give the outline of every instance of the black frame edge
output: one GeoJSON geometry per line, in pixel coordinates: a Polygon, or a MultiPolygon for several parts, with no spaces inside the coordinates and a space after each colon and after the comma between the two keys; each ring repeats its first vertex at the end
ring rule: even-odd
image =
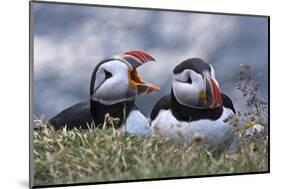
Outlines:
{"type": "Polygon", "coordinates": [[[34,53],[33,52],[34,48],[34,44],[33,21],[33,17],[32,6],[33,2],[31,1],[29,1],[29,188],[33,188],[34,186],[34,172],[33,159],[34,161],[33,154],[33,147],[34,149],[33,142],[33,72],[34,60],[33,62],[34,57],[34,53]]]}
{"type": "Polygon", "coordinates": [[[202,175],[177,177],[158,178],[144,179],[129,180],[115,181],[108,181],[96,182],[78,183],[59,184],[51,185],[35,185],[31,188],[40,188],[59,187],[80,186],[96,185],[107,184],[119,184],[123,183],[142,182],[161,181],[169,180],[182,179],[202,178],[221,177],[237,176],[246,175],[250,176],[253,175],[264,174],[268,174],[271,172],[267,171],[262,171],[260,172],[254,172],[240,173],[222,174],[206,175],[202,175]]]}

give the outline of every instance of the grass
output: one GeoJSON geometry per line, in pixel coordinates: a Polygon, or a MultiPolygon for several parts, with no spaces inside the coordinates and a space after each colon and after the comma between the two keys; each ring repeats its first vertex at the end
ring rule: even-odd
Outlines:
{"type": "Polygon", "coordinates": [[[185,146],[159,136],[147,137],[149,138],[134,136],[116,129],[103,129],[94,131],[70,130],[55,131],[45,128],[34,132],[34,167],[35,185],[65,184],[69,183],[110,181],[140,179],[173,177],[202,175],[239,173],[268,171],[268,141],[266,137],[261,138],[255,136],[242,138],[236,152],[232,153],[226,151],[221,153],[209,151],[207,147],[200,143],[195,143],[190,146],[185,146]]]}

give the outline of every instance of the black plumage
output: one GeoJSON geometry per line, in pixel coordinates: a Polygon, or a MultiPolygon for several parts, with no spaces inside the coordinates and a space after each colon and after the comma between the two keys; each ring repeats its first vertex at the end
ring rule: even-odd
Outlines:
{"type": "Polygon", "coordinates": [[[48,121],[49,125],[51,125],[55,130],[60,129],[67,125],[67,129],[73,129],[74,127],[79,128],[86,129],[88,128],[87,123],[89,126],[91,125],[93,121],[90,111],[90,99],[89,101],[85,101],[74,105],[64,110],[48,121]]]}
{"type": "Polygon", "coordinates": [[[171,97],[170,95],[166,95],[164,96],[158,100],[158,101],[154,106],[151,112],[150,116],[151,120],[154,120],[157,116],[161,109],[162,110],[166,110],[170,109],[171,105],[171,97]]]}
{"type": "Polygon", "coordinates": [[[116,126],[116,127],[120,127],[124,121],[124,117],[126,119],[131,111],[134,109],[136,109],[135,102],[134,100],[121,102],[111,105],[105,105],[99,102],[92,100],[91,101],[91,107],[90,112],[91,110],[91,115],[95,115],[93,117],[94,122],[97,127],[102,124],[104,123],[104,119],[106,114],[109,113],[110,116],[115,118],[119,118],[119,122],[116,126]]]}
{"type": "Polygon", "coordinates": [[[184,70],[188,69],[193,70],[199,74],[203,75],[204,72],[211,72],[211,69],[209,65],[203,60],[199,58],[191,58],[182,62],[174,68],[173,73],[175,74],[180,73],[184,70]]]}
{"type": "Polygon", "coordinates": [[[55,129],[60,129],[67,125],[67,129],[73,129],[74,127],[84,129],[88,129],[91,125],[97,127],[95,128],[101,127],[104,122],[105,116],[108,112],[111,117],[118,118],[120,120],[116,127],[120,127],[124,120],[124,118],[126,119],[131,111],[138,108],[135,105],[134,100],[121,102],[116,104],[110,105],[105,105],[94,100],[90,100],[76,104],[64,110],[49,120],[49,124],[55,129]]]}

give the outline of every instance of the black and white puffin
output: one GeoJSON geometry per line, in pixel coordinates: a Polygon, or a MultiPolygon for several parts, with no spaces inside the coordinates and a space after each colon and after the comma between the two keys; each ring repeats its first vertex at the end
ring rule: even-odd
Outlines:
{"type": "Polygon", "coordinates": [[[170,138],[179,138],[190,144],[199,137],[205,143],[213,147],[221,144],[225,144],[232,136],[233,131],[232,126],[225,122],[225,119],[235,114],[235,110],[231,99],[224,94],[220,92],[219,85],[215,77],[215,73],[213,67],[200,58],[191,58],[182,62],[174,68],[173,73],[171,94],[163,97],[156,103],[151,113],[151,124],[153,134],[160,133],[170,138]]]}
{"type": "Polygon", "coordinates": [[[139,50],[133,50],[106,59],[100,62],[95,68],[92,74],[90,85],[90,100],[76,104],[64,110],[49,121],[49,124],[54,126],[57,129],[67,126],[68,130],[75,127],[85,129],[89,128],[89,126],[92,122],[97,127],[104,123],[105,116],[108,112],[111,117],[118,118],[120,120],[117,127],[121,127],[125,130],[131,133],[138,134],[150,135],[151,129],[147,120],[141,112],[137,108],[135,104],[135,98],[137,94],[144,95],[160,89],[158,87],[150,83],[144,82],[139,75],[136,68],[150,61],[154,61],[154,58],[147,53],[139,50]]]}

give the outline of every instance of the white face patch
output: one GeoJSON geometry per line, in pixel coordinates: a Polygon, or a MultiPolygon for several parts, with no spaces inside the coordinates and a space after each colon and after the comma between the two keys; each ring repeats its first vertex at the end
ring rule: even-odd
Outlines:
{"type": "Polygon", "coordinates": [[[128,75],[128,66],[124,63],[120,61],[116,60],[112,61],[110,61],[105,63],[101,65],[97,71],[95,81],[95,85],[94,92],[91,98],[97,101],[107,105],[113,104],[127,100],[132,100],[136,95],[136,91],[132,88],[129,86],[128,75]]]}
{"type": "Polygon", "coordinates": [[[199,97],[200,91],[204,90],[204,84],[202,75],[192,70],[188,69],[186,69],[180,73],[176,74],[173,75],[172,84],[173,94],[174,92],[175,97],[180,104],[193,107],[197,105],[199,102],[199,97]]]}

